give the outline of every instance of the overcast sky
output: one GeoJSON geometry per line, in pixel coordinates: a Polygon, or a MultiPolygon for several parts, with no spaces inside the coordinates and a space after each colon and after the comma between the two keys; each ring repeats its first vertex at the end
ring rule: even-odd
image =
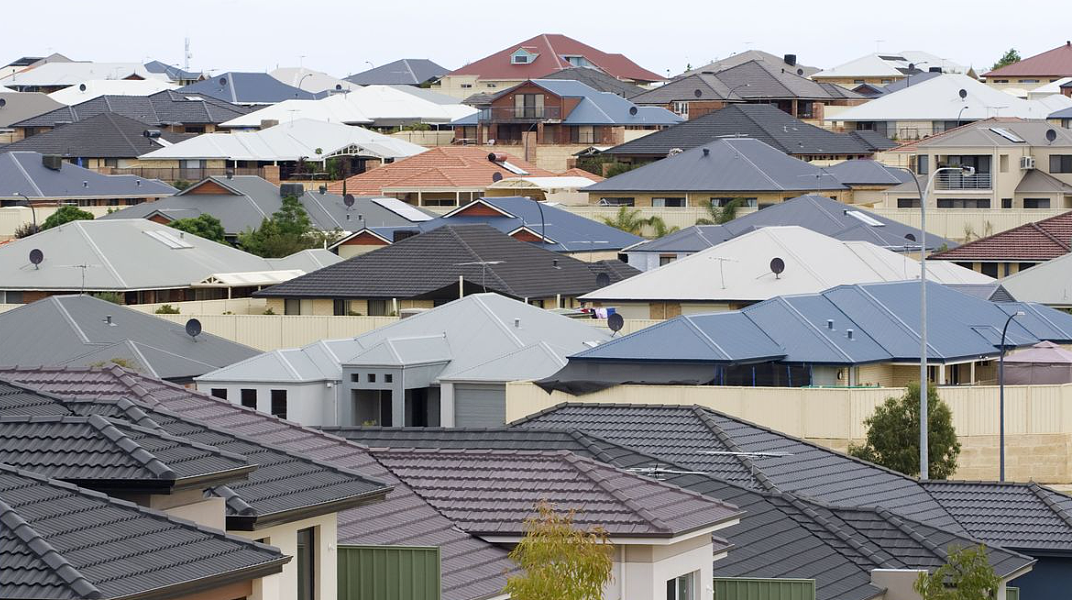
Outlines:
{"type": "Polygon", "coordinates": [[[400,58],[427,58],[452,69],[541,33],[562,33],[608,52],[622,52],[644,67],[664,75],[748,49],[761,49],[780,55],[794,52],[802,64],[826,68],[873,51],[924,50],[983,72],[1010,46],[1026,57],[1062,44],[1072,35],[1072,1],[1054,0],[952,2],[948,0],[830,0],[823,2],[772,0],[675,0],[568,0],[495,1],[445,0],[255,0],[103,0],[99,2],[60,0],[53,2],[18,2],[3,6],[6,26],[0,27],[0,60],[59,51],[72,59],[117,62],[155,60],[182,65],[184,36],[191,38],[191,68],[218,72],[230,70],[262,71],[300,64],[341,77],[400,58]]]}

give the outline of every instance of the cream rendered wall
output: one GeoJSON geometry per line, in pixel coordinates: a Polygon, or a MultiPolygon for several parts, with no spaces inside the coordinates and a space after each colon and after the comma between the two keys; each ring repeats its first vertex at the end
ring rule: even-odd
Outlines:
{"type": "Polygon", "coordinates": [[[281,573],[260,579],[254,582],[254,592],[251,600],[294,600],[297,595],[297,531],[311,527],[315,528],[315,600],[336,600],[338,583],[337,578],[337,513],[332,513],[322,516],[311,518],[253,531],[229,531],[229,533],[257,541],[261,541],[280,549],[283,554],[293,557],[283,568],[281,573]]]}
{"type": "Polygon", "coordinates": [[[220,497],[204,498],[201,490],[196,490],[197,496],[202,499],[195,502],[163,508],[154,504],[152,508],[157,508],[173,516],[191,521],[209,527],[222,530],[226,529],[226,507],[224,499],[220,497]]]}
{"type": "Polygon", "coordinates": [[[696,600],[713,600],[713,550],[710,536],[706,533],[668,546],[621,544],[617,545],[612,572],[612,579],[604,589],[604,600],[630,600],[666,598],[666,582],[679,576],[695,572],[698,574],[694,583],[697,591],[696,600]]]}

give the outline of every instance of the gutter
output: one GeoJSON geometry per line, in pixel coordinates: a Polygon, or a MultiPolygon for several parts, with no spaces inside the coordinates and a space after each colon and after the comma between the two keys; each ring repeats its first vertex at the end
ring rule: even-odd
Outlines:
{"type": "Polygon", "coordinates": [[[395,486],[384,486],[373,491],[360,495],[315,505],[302,507],[261,516],[227,515],[226,520],[226,529],[237,531],[253,531],[277,525],[320,516],[383,501],[388,493],[393,490],[395,486]]]}
{"type": "Polygon", "coordinates": [[[127,596],[116,597],[110,600],[165,600],[187,596],[225,586],[230,584],[277,574],[282,572],[283,566],[291,560],[291,556],[284,555],[271,562],[217,575],[186,582],[172,586],[147,591],[127,596]]]}

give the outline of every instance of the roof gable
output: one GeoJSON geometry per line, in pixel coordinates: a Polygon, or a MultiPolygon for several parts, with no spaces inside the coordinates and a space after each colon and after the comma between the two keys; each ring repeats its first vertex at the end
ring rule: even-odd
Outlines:
{"type": "Polygon", "coordinates": [[[987,78],[995,78],[1015,76],[1037,76],[1060,77],[1072,76],[1072,42],[1067,42],[1063,45],[983,74],[987,78]]]}

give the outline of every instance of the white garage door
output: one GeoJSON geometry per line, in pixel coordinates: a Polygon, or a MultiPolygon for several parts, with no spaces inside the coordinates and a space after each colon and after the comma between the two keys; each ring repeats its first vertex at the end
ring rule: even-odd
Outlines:
{"type": "Polygon", "coordinates": [[[500,385],[455,384],[454,389],[455,415],[455,427],[502,427],[505,423],[505,386],[500,385]]]}

